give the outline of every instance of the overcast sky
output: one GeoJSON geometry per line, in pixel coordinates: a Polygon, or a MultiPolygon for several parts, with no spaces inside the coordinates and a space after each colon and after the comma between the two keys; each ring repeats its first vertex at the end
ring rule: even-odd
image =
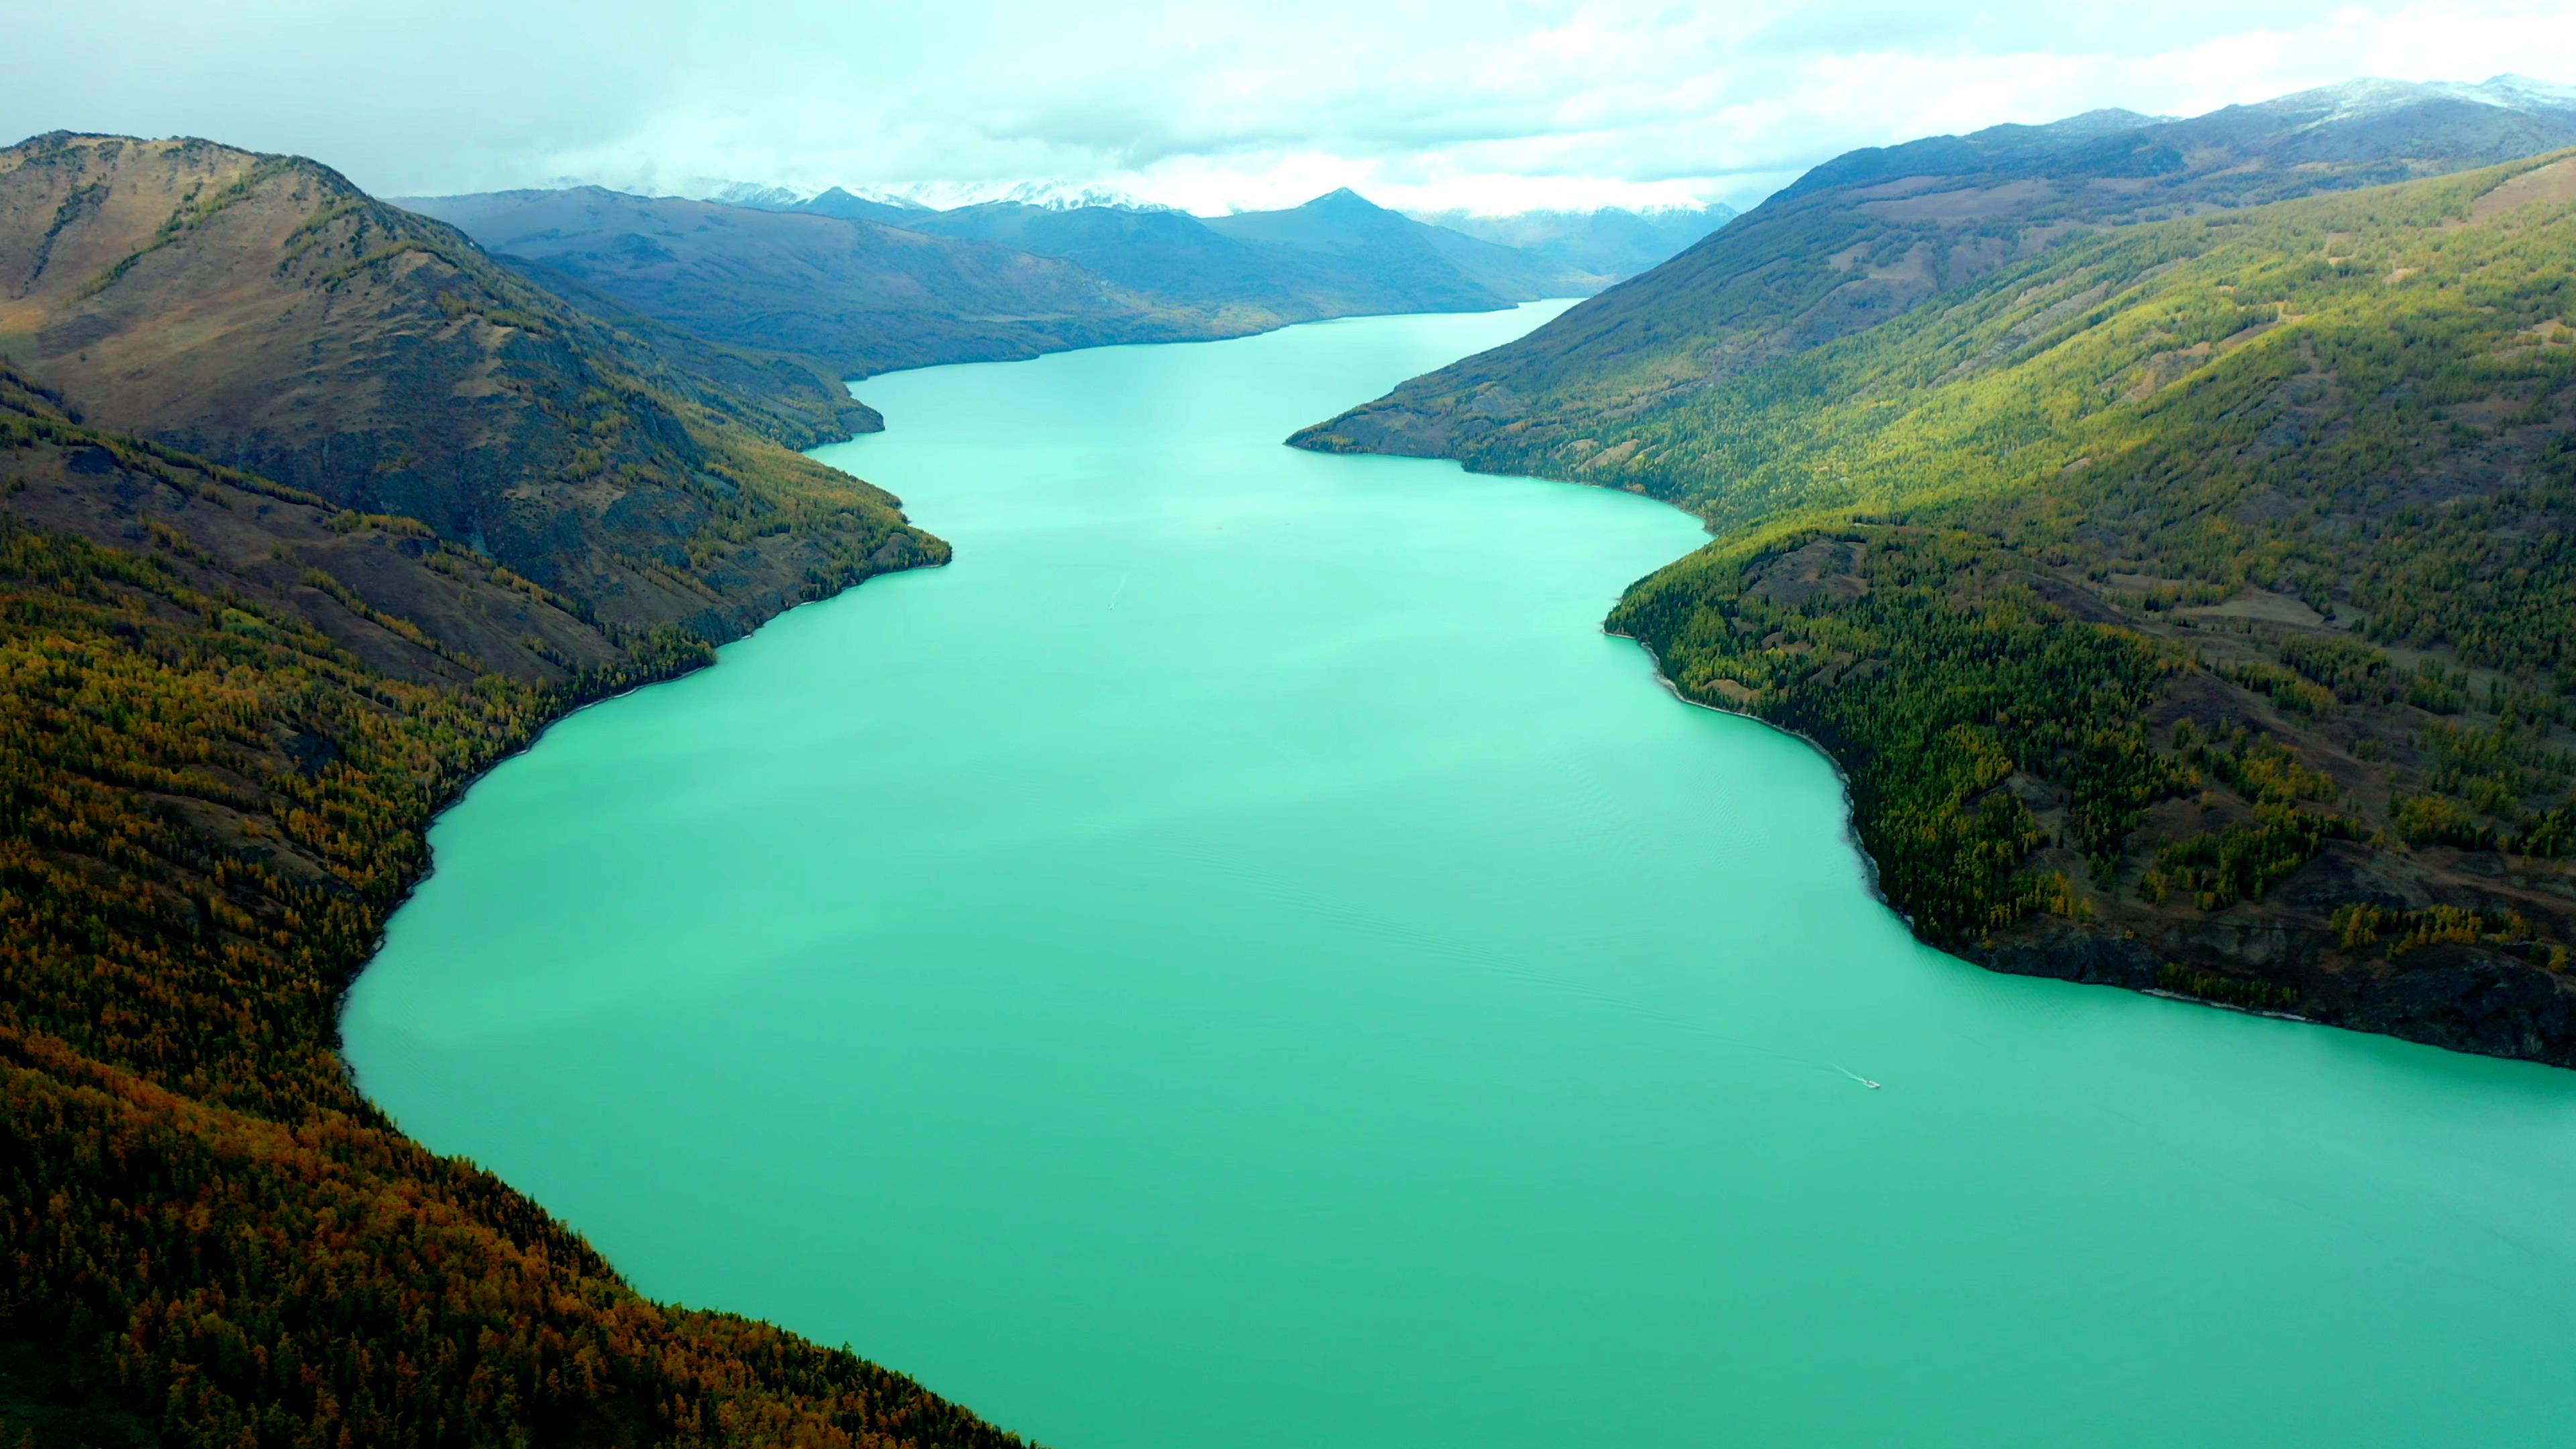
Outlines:
{"type": "Polygon", "coordinates": [[[718,181],[983,187],[1033,179],[1101,183],[1199,211],[1290,204],[1344,184],[1391,205],[1494,208],[1717,199],[1747,206],[1812,163],[1850,148],[2110,106],[2181,115],[2359,75],[2474,81],[2508,70],[2576,82],[2576,2],[2483,0],[2357,5],[2278,0],[2169,0],[2113,7],[2072,0],[2009,0],[1977,7],[1933,3],[1573,4],[1534,0],[1257,0],[879,3],[481,0],[353,5],[344,0],[88,0],[18,7],[6,26],[17,63],[0,91],[0,130],[8,139],[52,129],[195,135],[324,159],[380,195],[591,181],[639,191],[701,193],[718,181]]]}

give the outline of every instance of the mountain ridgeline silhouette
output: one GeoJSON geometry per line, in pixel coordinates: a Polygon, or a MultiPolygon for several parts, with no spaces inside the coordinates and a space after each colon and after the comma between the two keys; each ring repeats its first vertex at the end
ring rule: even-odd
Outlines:
{"type": "Polygon", "coordinates": [[[1326,317],[1399,312],[1493,310],[1541,297],[1588,294],[1610,279],[1561,261],[1414,221],[1343,190],[1291,210],[1204,219],[1166,208],[996,201],[941,211],[870,200],[836,189],[801,203],[744,206],[580,188],[402,199],[402,205],[449,222],[550,287],[587,289],[614,305],[737,346],[786,353],[853,377],[932,363],[1020,358],[1069,347],[1237,336],[1326,317]]]}

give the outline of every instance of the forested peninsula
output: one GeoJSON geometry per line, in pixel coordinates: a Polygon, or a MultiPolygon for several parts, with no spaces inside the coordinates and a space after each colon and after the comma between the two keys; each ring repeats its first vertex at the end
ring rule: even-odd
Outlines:
{"type": "Polygon", "coordinates": [[[336,1050],[336,1004],[426,859],[425,826],[468,780],[581,702],[708,663],[713,647],[793,603],[947,556],[881,491],[790,452],[851,423],[837,383],[795,362],[588,314],[496,265],[453,229],[376,202],[321,165],[203,143],[52,134],[0,152],[0,1015],[0,1412],[43,1444],[480,1445],[484,1444],[1007,1445],[1021,1442],[896,1373],[751,1320],[646,1301],[577,1235],[487,1172],[412,1144],[357,1092],[336,1050]]]}
{"type": "Polygon", "coordinates": [[[1717,541],[1632,587],[1608,622],[1647,646],[1683,697],[1804,732],[1840,761],[1886,896],[1925,939],[1995,968],[2142,988],[2501,1055],[2576,1066],[2576,552],[2576,152],[2461,170],[2495,150],[2576,139],[2576,112],[2380,87],[2169,125],[2106,115],[1846,157],[1686,254],[1532,335],[1297,436],[1305,447],[1456,454],[1478,468],[1572,478],[1666,497],[1708,519],[1717,541]]]}

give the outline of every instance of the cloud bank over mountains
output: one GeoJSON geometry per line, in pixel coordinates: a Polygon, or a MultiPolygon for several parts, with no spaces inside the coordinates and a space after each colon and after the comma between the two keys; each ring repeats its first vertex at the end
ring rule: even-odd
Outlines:
{"type": "Polygon", "coordinates": [[[2362,74],[2428,81],[2537,70],[2576,53],[2576,9],[2558,0],[2460,0],[2370,4],[2197,0],[2116,9],[2009,0],[1960,15],[1889,0],[1755,7],[1444,0],[1408,6],[1317,0],[1291,7],[1115,0],[1079,7],[969,0],[932,5],[777,0],[754,8],[644,1],[547,6],[467,0],[348,26],[343,7],[285,0],[213,8],[164,0],[103,0],[87,7],[46,7],[12,22],[24,55],[115,55],[115,66],[31,66],[0,98],[6,139],[51,128],[199,135],[325,158],[378,193],[434,193],[583,180],[644,192],[706,193],[727,182],[997,192],[1028,181],[1093,184],[1203,213],[1291,204],[1344,184],[1403,208],[1493,211],[1722,200],[1746,206],[1818,160],[1854,147],[2112,106],[2185,115],[2362,74]]]}

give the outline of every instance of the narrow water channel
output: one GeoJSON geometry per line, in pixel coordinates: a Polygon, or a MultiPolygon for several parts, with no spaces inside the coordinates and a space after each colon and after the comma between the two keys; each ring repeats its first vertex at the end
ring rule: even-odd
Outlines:
{"type": "Polygon", "coordinates": [[[2576,1075],[2096,989],[1991,975],[1919,947],[1867,893],[1831,767],[1797,740],[1672,701],[1637,648],[1597,630],[1621,587],[1702,540],[1694,521],[1645,499],[1407,460],[1313,456],[1279,446],[1289,430],[1544,320],[1543,306],[1511,314],[1347,320],[1221,344],[1113,349],[881,377],[861,389],[890,430],[819,454],[892,489],[957,551],[952,567],[875,581],[725,649],[720,667],[580,713],[477,786],[432,832],[437,865],[351,997],[344,1030],[365,1089],[418,1138],[486,1163],[586,1234],[647,1294],[761,1316],[884,1362],[1057,1449],[1303,1446],[2464,1444],[2565,1442],[2576,1401],[2564,1320],[2576,1292],[2576,1075]]]}

